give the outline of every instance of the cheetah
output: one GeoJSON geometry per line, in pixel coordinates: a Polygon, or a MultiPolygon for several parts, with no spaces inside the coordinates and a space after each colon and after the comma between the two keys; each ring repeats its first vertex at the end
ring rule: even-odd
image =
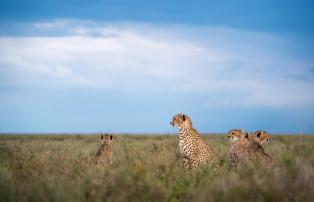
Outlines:
{"type": "Polygon", "coordinates": [[[233,168],[238,166],[237,165],[241,162],[247,162],[260,163],[263,167],[267,167],[271,164],[272,160],[271,156],[267,153],[266,153],[264,149],[259,142],[255,141],[251,141],[246,138],[246,136],[242,130],[238,129],[232,129],[231,131],[230,129],[228,136],[231,142],[231,147],[229,153],[229,168],[233,168]]]}
{"type": "Polygon", "coordinates": [[[112,143],[113,139],[112,135],[106,134],[101,134],[101,145],[97,153],[96,152],[97,162],[104,165],[110,165],[112,160],[113,154],[112,147],[112,143]]]}
{"type": "Polygon", "coordinates": [[[211,165],[214,169],[217,164],[217,155],[209,145],[205,142],[196,129],[193,128],[191,120],[187,115],[181,113],[174,116],[170,124],[174,127],[179,128],[179,149],[181,158],[183,158],[183,165],[186,172],[197,167],[202,164],[203,165],[211,165]]]}
{"type": "Polygon", "coordinates": [[[257,142],[262,145],[269,142],[270,137],[268,133],[266,131],[262,130],[258,130],[253,133],[247,133],[245,136],[247,139],[256,141],[257,142]]]}
{"type": "Polygon", "coordinates": [[[239,162],[244,160],[247,159],[246,154],[247,156],[246,148],[248,144],[247,143],[248,141],[246,140],[242,130],[240,129],[233,129],[229,131],[228,136],[229,139],[231,143],[231,145],[229,153],[229,168],[233,168],[236,167],[239,162]]]}

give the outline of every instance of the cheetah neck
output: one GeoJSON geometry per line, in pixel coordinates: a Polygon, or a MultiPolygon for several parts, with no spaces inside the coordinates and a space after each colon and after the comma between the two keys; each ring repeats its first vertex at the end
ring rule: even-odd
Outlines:
{"type": "Polygon", "coordinates": [[[179,139],[184,139],[191,136],[191,135],[195,133],[190,133],[194,130],[191,124],[184,124],[184,125],[180,127],[179,132],[179,139]]]}
{"type": "Polygon", "coordinates": [[[101,145],[101,146],[96,154],[96,156],[100,156],[107,155],[105,154],[109,152],[110,154],[112,151],[111,145],[109,144],[105,144],[101,145]]]}
{"type": "Polygon", "coordinates": [[[100,150],[102,151],[106,151],[111,149],[111,144],[103,144],[102,146],[101,144],[100,150]]]}

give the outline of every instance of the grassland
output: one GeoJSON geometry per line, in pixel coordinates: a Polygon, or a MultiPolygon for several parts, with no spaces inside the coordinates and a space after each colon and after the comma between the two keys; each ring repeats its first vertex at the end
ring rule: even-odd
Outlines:
{"type": "Polygon", "coordinates": [[[95,162],[94,155],[99,146],[99,137],[94,135],[44,135],[34,136],[0,135],[0,201],[7,201],[142,201],[293,201],[314,201],[314,136],[274,136],[266,147],[266,151],[271,154],[276,163],[272,168],[265,170],[250,166],[243,166],[233,171],[228,171],[227,156],[230,145],[225,135],[211,135],[205,136],[206,141],[213,147],[219,156],[220,168],[214,173],[208,168],[203,168],[189,174],[183,173],[181,162],[177,154],[177,136],[170,136],[118,135],[114,136],[114,159],[110,168],[103,168],[95,162]]]}

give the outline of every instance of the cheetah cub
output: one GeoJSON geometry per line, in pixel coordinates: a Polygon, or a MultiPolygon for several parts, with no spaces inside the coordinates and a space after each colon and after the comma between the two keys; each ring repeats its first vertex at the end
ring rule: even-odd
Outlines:
{"type": "Polygon", "coordinates": [[[241,161],[245,161],[243,160],[247,159],[247,153],[246,148],[248,144],[247,145],[247,140],[245,140],[245,136],[243,135],[243,131],[240,129],[233,129],[228,132],[228,137],[231,143],[231,145],[229,153],[229,168],[233,168],[238,166],[236,165],[241,161]]]}
{"type": "Polygon", "coordinates": [[[248,133],[244,136],[249,140],[253,140],[262,145],[269,142],[270,138],[269,134],[265,131],[263,130],[259,130],[252,133],[248,133]]]}
{"type": "Polygon", "coordinates": [[[193,128],[191,120],[187,115],[183,114],[177,114],[171,119],[173,120],[169,123],[173,126],[179,128],[179,148],[180,154],[183,159],[184,171],[188,171],[197,167],[201,164],[210,165],[216,168],[217,162],[217,155],[213,150],[202,138],[196,129],[193,128]]]}
{"type": "Polygon", "coordinates": [[[230,129],[228,136],[231,142],[231,147],[229,153],[229,164],[230,168],[238,167],[236,166],[241,162],[250,162],[262,164],[260,165],[264,167],[269,167],[271,164],[272,160],[271,156],[267,153],[266,153],[264,149],[259,142],[255,141],[252,141],[248,140],[242,130],[236,129],[232,129],[231,131],[230,129]]]}
{"type": "Polygon", "coordinates": [[[97,153],[96,152],[97,162],[103,165],[110,165],[112,160],[113,154],[112,147],[112,143],[113,139],[112,135],[106,134],[101,134],[101,145],[97,153]]]}

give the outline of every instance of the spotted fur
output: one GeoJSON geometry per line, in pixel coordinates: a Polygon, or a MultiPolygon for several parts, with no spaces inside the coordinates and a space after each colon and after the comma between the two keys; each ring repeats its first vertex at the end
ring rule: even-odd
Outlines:
{"type": "Polygon", "coordinates": [[[191,120],[187,115],[183,114],[177,114],[171,119],[173,120],[169,123],[173,126],[179,128],[179,148],[180,154],[183,159],[183,163],[185,171],[187,171],[197,167],[201,164],[206,165],[210,165],[214,167],[217,165],[217,155],[209,145],[205,142],[196,129],[193,128],[191,120]]]}
{"type": "Polygon", "coordinates": [[[229,162],[230,168],[237,167],[237,165],[241,162],[248,162],[259,163],[264,167],[268,167],[271,163],[272,159],[270,155],[266,153],[264,149],[259,142],[255,141],[252,141],[245,137],[248,136],[242,132],[244,131],[238,129],[234,129],[229,131],[229,135],[228,136],[231,142],[231,147],[229,153],[229,162]]]}
{"type": "Polygon", "coordinates": [[[110,165],[112,160],[113,154],[112,147],[112,143],[113,139],[112,135],[106,134],[101,134],[101,145],[97,153],[96,152],[97,162],[102,164],[105,165],[110,165]]]}
{"type": "Polygon", "coordinates": [[[229,167],[231,168],[236,167],[239,162],[244,160],[247,159],[246,153],[247,155],[246,149],[247,141],[246,141],[242,130],[238,129],[233,129],[229,131],[228,136],[229,139],[231,143],[231,145],[229,153],[229,167]]]}
{"type": "Polygon", "coordinates": [[[248,140],[255,141],[260,144],[262,145],[268,143],[270,139],[270,138],[269,134],[265,131],[261,130],[258,130],[258,131],[246,133],[245,136],[248,140]]]}

